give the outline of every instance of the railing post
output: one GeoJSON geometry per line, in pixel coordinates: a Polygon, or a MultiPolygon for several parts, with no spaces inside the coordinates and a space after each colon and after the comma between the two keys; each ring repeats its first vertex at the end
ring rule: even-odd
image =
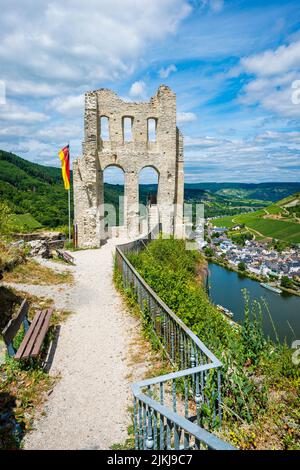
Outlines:
{"type": "Polygon", "coordinates": [[[135,445],[135,449],[138,450],[139,435],[138,430],[138,411],[137,406],[138,408],[138,403],[136,397],[134,397],[134,433],[135,445]]]}
{"type": "Polygon", "coordinates": [[[221,426],[222,420],[222,404],[221,387],[221,375],[220,366],[217,371],[218,389],[218,412],[220,424],[221,426]]]}
{"type": "Polygon", "coordinates": [[[150,408],[148,406],[147,416],[148,414],[148,425],[147,434],[146,447],[149,451],[150,450],[153,448],[154,443],[153,438],[152,419],[152,410],[148,409],[150,408]]]}

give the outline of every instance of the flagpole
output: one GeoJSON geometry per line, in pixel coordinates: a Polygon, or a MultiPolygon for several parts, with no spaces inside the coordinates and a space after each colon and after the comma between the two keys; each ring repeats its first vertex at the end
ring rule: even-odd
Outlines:
{"type": "Polygon", "coordinates": [[[71,243],[71,207],[70,188],[68,191],[68,204],[69,220],[69,243],[71,243]]]}
{"type": "MultiPolygon", "coordinates": [[[[68,212],[69,230],[69,243],[71,243],[71,197],[70,192],[71,188],[71,184],[70,183],[70,187],[68,191],[68,212]]],[[[70,142],[68,142],[69,148],[69,165],[71,168],[71,164],[70,147],[70,142]]]]}

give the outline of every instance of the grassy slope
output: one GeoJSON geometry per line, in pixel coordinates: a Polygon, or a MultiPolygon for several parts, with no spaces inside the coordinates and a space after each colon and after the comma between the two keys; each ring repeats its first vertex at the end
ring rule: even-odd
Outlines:
{"type": "Polygon", "coordinates": [[[300,243],[300,224],[292,220],[294,220],[291,215],[287,214],[284,206],[289,203],[290,203],[299,198],[299,193],[279,201],[263,210],[252,212],[254,213],[225,217],[214,220],[213,224],[220,227],[223,226],[230,228],[235,225],[244,223],[249,228],[259,232],[264,236],[292,243],[300,243]],[[287,218],[285,220],[280,220],[269,218],[265,218],[269,215],[280,215],[287,218]]]}

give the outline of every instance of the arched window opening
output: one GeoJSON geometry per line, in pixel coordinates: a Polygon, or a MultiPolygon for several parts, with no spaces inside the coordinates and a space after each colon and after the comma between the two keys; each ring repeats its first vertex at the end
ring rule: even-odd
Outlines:
{"type": "Polygon", "coordinates": [[[124,225],[124,171],[120,167],[114,166],[110,166],[105,169],[103,174],[104,188],[104,214],[105,218],[104,220],[105,228],[108,229],[111,227],[122,226],[124,225]]]}
{"type": "Polygon", "coordinates": [[[133,118],[131,117],[124,117],[123,120],[123,139],[125,142],[132,141],[132,134],[133,118]]]}
{"type": "Polygon", "coordinates": [[[101,116],[100,119],[100,136],[103,141],[107,141],[110,139],[109,132],[109,118],[106,116],[101,116]]]}
{"type": "Polygon", "coordinates": [[[148,126],[147,124],[148,130],[148,141],[151,142],[156,142],[157,121],[157,119],[151,118],[150,118],[147,120],[148,126]]]}

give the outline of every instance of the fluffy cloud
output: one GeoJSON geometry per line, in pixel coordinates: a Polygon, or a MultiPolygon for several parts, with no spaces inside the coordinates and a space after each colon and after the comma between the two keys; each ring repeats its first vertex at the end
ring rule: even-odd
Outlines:
{"type": "Polygon", "coordinates": [[[177,70],[176,66],[173,64],[172,64],[165,68],[161,68],[159,71],[159,76],[164,79],[168,78],[168,77],[172,72],[176,72],[177,70]]]}
{"type": "Polygon", "coordinates": [[[129,94],[132,99],[145,99],[147,95],[146,90],[146,85],[144,81],[140,80],[141,81],[137,81],[132,84],[130,90],[129,89],[129,94]]]}
{"type": "Polygon", "coordinates": [[[295,149],[295,145],[299,148],[297,143],[299,138],[299,133],[276,133],[267,130],[264,134],[255,136],[253,139],[238,139],[226,140],[209,137],[191,139],[186,147],[185,158],[185,174],[186,180],[190,182],[207,181],[226,181],[231,182],[235,181],[244,182],[275,181],[297,181],[300,176],[299,160],[298,153],[295,149]],[[262,171],[262,161],[264,168],[268,167],[268,171],[262,171]]]}
{"type": "Polygon", "coordinates": [[[191,122],[197,120],[197,117],[195,113],[191,112],[178,112],[177,115],[177,122],[180,123],[184,123],[191,122]]]}
{"type": "Polygon", "coordinates": [[[167,34],[175,32],[180,21],[190,13],[191,8],[186,0],[145,0],[141,3],[134,0],[101,0],[88,0],[83,4],[81,0],[51,1],[41,0],[37,3],[31,0],[25,4],[20,0],[15,0],[5,7],[0,18],[1,37],[0,52],[1,65],[18,64],[19,69],[23,69],[23,74],[41,81],[57,80],[72,83],[82,81],[97,82],[105,80],[114,80],[125,76],[133,70],[141,53],[150,42],[162,40],[167,34]]]}
{"type": "Polygon", "coordinates": [[[295,103],[293,96],[294,91],[293,84],[299,78],[300,68],[300,41],[289,44],[289,46],[282,46],[274,50],[268,50],[260,54],[250,56],[242,59],[240,72],[251,74],[252,78],[244,87],[238,102],[248,105],[259,105],[270,112],[274,113],[281,116],[294,117],[292,118],[300,117],[300,104],[295,103]]]}
{"type": "Polygon", "coordinates": [[[55,85],[44,83],[39,83],[30,81],[18,80],[20,81],[9,80],[7,83],[7,91],[10,95],[17,96],[26,96],[40,98],[49,97],[54,96],[63,91],[63,87],[59,85],[55,85]]]}
{"type": "Polygon", "coordinates": [[[299,70],[300,58],[300,41],[286,45],[281,46],[275,50],[268,50],[260,54],[247,57],[242,59],[241,64],[246,71],[261,76],[268,76],[281,74],[293,70],[299,70]]]}
{"type": "Polygon", "coordinates": [[[0,122],[5,122],[9,121],[12,122],[33,123],[33,122],[37,123],[45,122],[49,117],[44,113],[31,110],[24,106],[17,104],[13,102],[7,101],[6,104],[0,106],[0,122]]]}
{"type": "Polygon", "coordinates": [[[56,111],[66,116],[72,116],[76,115],[83,114],[84,106],[84,93],[79,95],[74,95],[66,96],[62,98],[58,97],[54,99],[48,104],[48,108],[56,111]]]}
{"type": "MultiPolygon", "coordinates": [[[[82,0],[49,1],[45,0],[27,0],[26,4],[21,0],[13,0],[2,8],[0,19],[0,61],[1,65],[0,83],[6,85],[8,100],[7,104],[3,104],[4,100],[0,92],[0,148],[7,149],[26,154],[26,158],[42,160],[44,155],[46,163],[49,155],[49,141],[53,140],[53,152],[61,140],[69,139],[74,142],[82,137],[83,95],[85,91],[103,86],[111,86],[115,82],[128,79],[141,64],[141,59],[151,46],[164,40],[167,36],[175,33],[181,21],[189,15],[191,8],[188,0],[145,0],[141,3],[134,0],[87,0],[83,4],[82,0]],[[67,119],[68,125],[63,121],[67,119]]],[[[145,99],[146,92],[141,81],[131,89],[131,98],[145,99]]]]}

